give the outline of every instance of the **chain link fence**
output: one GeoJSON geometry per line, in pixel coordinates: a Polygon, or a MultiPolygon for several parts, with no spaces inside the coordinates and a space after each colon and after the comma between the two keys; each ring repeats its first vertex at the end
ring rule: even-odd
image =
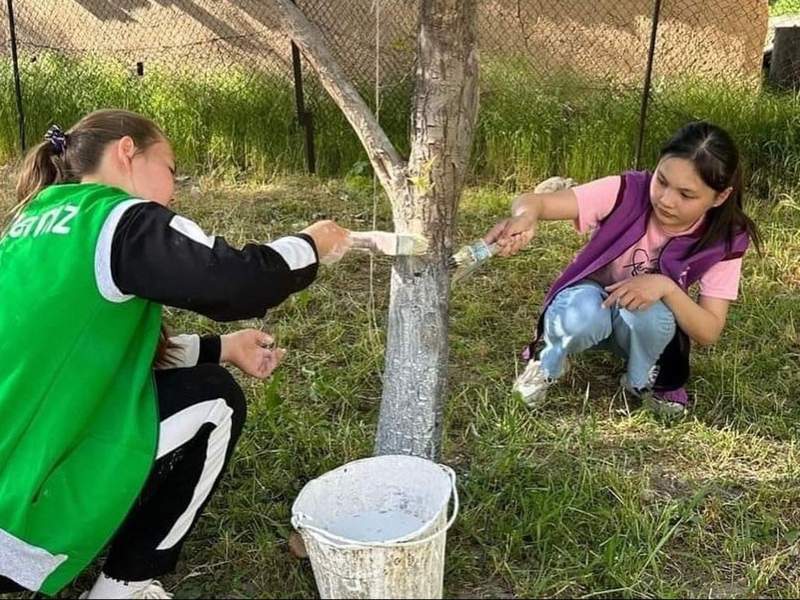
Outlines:
{"type": "MultiPolygon", "coordinates": [[[[341,174],[364,160],[357,141],[303,59],[293,59],[291,43],[281,31],[272,3],[256,0],[8,0],[1,13],[6,25],[13,9],[27,144],[35,143],[53,120],[67,126],[87,112],[103,106],[127,107],[152,116],[166,129],[181,159],[196,169],[251,170],[268,174],[271,169],[313,167],[325,174],[341,174]],[[309,141],[318,150],[315,158],[307,155],[309,141]]],[[[556,122],[580,121],[588,112],[607,111],[607,98],[626,99],[615,105],[629,134],[622,149],[632,163],[641,134],[647,150],[663,130],[648,132],[647,123],[661,112],[665,122],[685,116],[659,101],[659,91],[670,81],[696,79],[759,88],[762,56],[767,29],[767,0],[521,0],[480,0],[478,21],[482,87],[482,125],[512,136],[525,120],[540,122],[533,145],[541,144],[547,128],[554,133],[556,122]],[[642,98],[655,99],[645,115],[642,98]]],[[[320,29],[341,64],[371,106],[379,109],[380,119],[393,141],[406,151],[416,46],[417,0],[296,0],[297,5],[320,29]]],[[[0,75],[7,98],[0,99],[1,155],[9,156],[20,146],[9,33],[7,25],[0,32],[0,75]]],[[[500,151],[523,152],[520,146],[493,145],[477,140],[476,166],[500,151]]],[[[547,172],[547,163],[535,168],[547,172]]]]}

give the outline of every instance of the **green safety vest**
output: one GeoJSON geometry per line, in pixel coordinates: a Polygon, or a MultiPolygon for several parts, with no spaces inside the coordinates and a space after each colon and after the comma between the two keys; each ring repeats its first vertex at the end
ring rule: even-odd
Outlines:
{"type": "Polygon", "coordinates": [[[97,251],[98,244],[110,244],[111,224],[133,200],[122,190],[99,184],[61,184],[44,189],[25,208],[0,239],[0,483],[0,574],[30,589],[53,595],[73,580],[105,546],[122,523],[142,489],[155,458],[159,422],[151,367],[159,336],[162,305],[122,294],[111,298],[101,292],[100,281],[110,282],[110,267],[97,251]]]}

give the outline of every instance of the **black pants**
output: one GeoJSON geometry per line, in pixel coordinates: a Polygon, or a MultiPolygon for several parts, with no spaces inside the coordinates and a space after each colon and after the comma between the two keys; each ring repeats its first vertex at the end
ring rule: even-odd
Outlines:
{"type": "MultiPolygon", "coordinates": [[[[227,370],[217,364],[202,364],[195,367],[156,371],[155,376],[160,414],[160,432],[157,459],[142,492],[111,543],[103,571],[107,576],[124,581],[140,581],[156,577],[174,571],[184,541],[198,520],[205,506],[216,489],[242,430],[246,415],[246,403],[241,389],[227,370]]],[[[23,589],[0,576],[0,594],[23,589]]]]}
{"type": "Polygon", "coordinates": [[[243,392],[228,371],[219,365],[204,364],[191,368],[173,369],[155,372],[160,412],[160,434],[157,460],[141,495],[112,541],[103,571],[107,576],[124,581],[140,581],[168,573],[175,569],[183,543],[216,489],[242,430],[246,415],[246,405],[243,392]]]}

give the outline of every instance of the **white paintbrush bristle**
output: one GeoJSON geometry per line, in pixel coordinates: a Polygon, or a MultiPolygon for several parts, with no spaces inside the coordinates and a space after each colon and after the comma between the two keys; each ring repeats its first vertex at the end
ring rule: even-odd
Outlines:
{"type": "Polygon", "coordinates": [[[427,238],[418,234],[413,234],[402,233],[397,234],[396,255],[408,256],[423,255],[428,251],[429,244],[427,238]]]}

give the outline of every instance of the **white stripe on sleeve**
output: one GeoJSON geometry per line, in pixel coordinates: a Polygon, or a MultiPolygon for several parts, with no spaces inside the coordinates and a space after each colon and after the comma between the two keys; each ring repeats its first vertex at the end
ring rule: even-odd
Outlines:
{"type": "Polygon", "coordinates": [[[288,265],[291,271],[302,269],[308,267],[316,262],[316,255],[311,245],[304,239],[300,237],[286,236],[266,245],[278,252],[288,265]]]}
{"type": "Polygon", "coordinates": [[[165,358],[165,365],[161,368],[181,368],[197,366],[200,353],[200,336],[196,334],[182,334],[169,337],[169,341],[171,345],[165,358]]]}
{"type": "Polygon", "coordinates": [[[174,230],[211,249],[213,249],[215,237],[207,235],[197,224],[190,220],[179,215],[175,215],[170,221],[169,226],[174,230]]]}
{"type": "Polygon", "coordinates": [[[126,302],[135,296],[127,295],[122,293],[113,280],[111,265],[111,253],[114,236],[120,220],[125,212],[133,206],[145,202],[140,199],[132,199],[121,202],[111,211],[102,227],[98,240],[95,253],[95,277],[99,292],[106,300],[116,303],[126,302]]]}

